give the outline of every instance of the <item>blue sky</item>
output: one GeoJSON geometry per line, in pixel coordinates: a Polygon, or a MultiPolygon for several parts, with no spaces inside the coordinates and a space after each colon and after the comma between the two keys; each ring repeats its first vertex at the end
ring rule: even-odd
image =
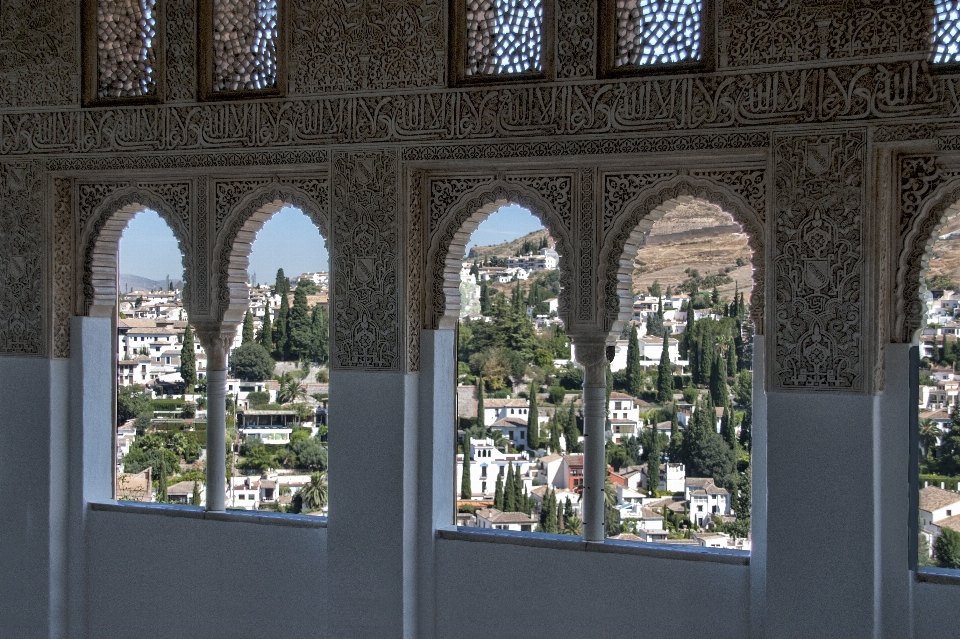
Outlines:
{"type": "MultiPolygon", "coordinates": [[[[264,224],[253,245],[249,270],[259,283],[273,283],[278,268],[283,268],[286,276],[292,277],[304,272],[328,270],[328,255],[324,241],[316,227],[305,214],[294,208],[284,208],[264,224]]],[[[143,211],[135,216],[122,235],[120,243],[120,272],[158,280],[166,279],[168,275],[172,280],[182,279],[182,267],[178,244],[166,223],[154,211],[143,211]]],[[[466,251],[475,245],[490,245],[512,240],[542,228],[540,221],[525,209],[517,205],[508,205],[491,214],[472,235],[466,251]]]]}

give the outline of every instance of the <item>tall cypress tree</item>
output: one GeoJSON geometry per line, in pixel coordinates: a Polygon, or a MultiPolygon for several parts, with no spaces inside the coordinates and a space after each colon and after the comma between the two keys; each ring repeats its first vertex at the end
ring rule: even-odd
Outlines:
{"type": "Polygon", "coordinates": [[[247,310],[244,316],[242,332],[242,341],[241,345],[246,345],[254,341],[254,326],[252,313],[248,310],[247,310]]]}
{"type": "Polygon", "coordinates": [[[285,296],[289,291],[290,287],[290,283],[289,279],[285,277],[283,269],[279,268],[276,275],[275,292],[278,295],[285,296]]]}
{"type": "Polygon", "coordinates": [[[550,422],[550,443],[549,445],[551,453],[559,453],[561,448],[560,441],[560,436],[561,430],[559,422],[555,412],[550,422]]]}
{"type": "Polygon", "coordinates": [[[486,280],[482,280],[480,286],[480,313],[485,316],[490,314],[490,296],[488,288],[488,284],[486,280]]]}
{"type": "Polygon", "coordinates": [[[289,352],[300,360],[311,353],[313,345],[313,336],[312,325],[307,301],[306,288],[298,286],[294,293],[293,305],[288,316],[287,329],[289,352]]]}
{"type": "Polygon", "coordinates": [[[157,502],[164,503],[168,501],[167,469],[165,456],[161,453],[160,458],[159,481],[157,495],[157,502]]]}
{"type": "Polygon", "coordinates": [[[726,364],[727,370],[726,374],[731,377],[735,376],[737,372],[737,360],[736,338],[735,336],[733,342],[728,346],[727,351],[726,364]]]}
{"type": "Polygon", "coordinates": [[[648,455],[648,489],[651,495],[656,494],[660,481],[660,460],[662,452],[660,445],[659,436],[656,429],[656,424],[652,426],[651,448],[648,455]]]}
{"type": "Polygon", "coordinates": [[[671,434],[667,452],[670,462],[675,463],[684,463],[683,456],[683,438],[684,436],[679,427],[678,410],[676,403],[673,404],[673,417],[671,423],[671,434]]]}
{"type": "Polygon", "coordinates": [[[495,485],[494,507],[502,512],[504,511],[504,493],[503,474],[502,472],[498,472],[495,485]]]}
{"type": "Polygon", "coordinates": [[[273,349],[273,330],[271,318],[271,311],[269,305],[267,305],[258,341],[268,353],[272,353],[273,349]]]}
{"type": "Polygon", "coordinates": [[[194,335],[191,326],[188,324],[185,330],[183,342],[180,356],[181,360],[180,367],[181,376],[185,384],[185,388],[184,392],[190,392],[197,381],[194,335]]]}
{"type": "Polygon", "coordinates": [[[287,360],[290,346],[288,330],[289,310],[289,303],[285,292],[281,297],[280,305],[276,321],[275,339],[276,359],[281,360],[287,360]]]}
{"type": "Polygon", "coordinates": [[[463,462],[461,482],[461,499],[468,500],[472,498],[472,493],[470,453],[470,440],[469,435],[464,438],[463,451],[464,455],[463,462]]]}
{"type": "Polygon", "coordinates": [[[710,374],[710,392],[711,398],[715,406],[721,407],[726,405],[729,400],[729,390],[726,379],[726,373],[727,365],[725,361],[717,357],[713,362],[710,374]]]}
{"type": "Polygon", "coordinates": [[[528,416],[527,445],[531,450],[536,451],[541,445],[539,425],[539,412],[537,399],[538,381],[535,376],[531,381],[529,393],[530,397],[528,416]]]}
{"type": "Polygon", "coordinates": [[[515,512],[517,508],[515,501],[515,487],[514,468],[512,462],[509,462],[506,479],[504,485],[504,512],[515,512]]]}
{"type": "Polygon", "coordinates": [[[640,354],[638,332],[635,324],[633,325],[631,331],[628,345],[626,361],[626,382],[628,394],[634,397],[639,397],[641,392],[642,370],[640,362],[640,354]]]}
{"type": "Polygon", "coordinates": [[[674,387],[673,386],[673,367],[670,361],[669,354],[669,340],[668,333],[664,332],[662,351],[659,365],[658,366],[658,379],[657,383],[658,397],[658,402],[663,404],[672,401],[674,387]]]}
{"type": "Polygon", "coordinates": [[[484,414],[485,410],[484,405],[484,384],[482,375],[477,378],[478,405],[477,412],[478,424],[481,428],[485,428],[485,418],[484,414]]]}
{"type": "Polygon", "coordinates": [[[521,512],[525,510],[526,506],[526,501],[524,496],[525,486],[520,473],[520,468],[519,465],[514,469],[514,482],[513,486],[515,511],[521,512]]]}
{"type": "Polygon", "coordinates": [[[190,505],[197,506],[201,506],[201,497],[199,488],[197,480],[194,483],[192,494],[191,493],[190,505]]]}
{"type": "Polygon", "coordinates": [[[545,496],[545,505],[544,512],[541,518],[543,532],[554,533],[558,533],[557,520],[557,503],[554,489],[550,489],[545,496]]]}

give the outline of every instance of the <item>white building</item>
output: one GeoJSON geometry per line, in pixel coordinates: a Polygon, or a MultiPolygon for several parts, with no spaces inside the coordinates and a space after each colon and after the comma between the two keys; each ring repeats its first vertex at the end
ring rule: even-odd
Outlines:
{"type": "Polygon", "coordinates": [[[926,537],[932,552],[934,542],[944,528],[949,528],[960,533],[960,493],[932,486],[920,489],[919,503],[920,519],[920,533],[926,537]]]}
{"type": "MultiPolygon", "coordinates": [[[[532,490],[534,481],[539,472],[536,464],[532,462],[522,453],[510,454],[504,453],[494,446],[492,439],[475,440],[471,438],[470,449],[470,469],[471,493],[474,497],[482,499],[493,498],[497,477],[503,474],[503,481],[511,464],[516,474],[519,470],[519,475],[528,493],[532,490]]],[[[456,495],[462,495],[461,491],[464,459],[462,454],[458,454],[456,466],[456,495]]]]}
{"type": "Polygon", "coordinates": [[[702,526],[715,516],[731,515],[731,496],[728,490],[716,486],[712,478],[689,478],[685,478],[684,496],[689,505],[689,517],[697,526],[702,526]]]}
{"type": "Polygon", "coordinates": [[[481,528],[527,532],[536,531],[539,521],[536,517],[518,512],[503,512],[494,508],[487,508],[476,511],[477,522],[477,526],[481,528]]]}

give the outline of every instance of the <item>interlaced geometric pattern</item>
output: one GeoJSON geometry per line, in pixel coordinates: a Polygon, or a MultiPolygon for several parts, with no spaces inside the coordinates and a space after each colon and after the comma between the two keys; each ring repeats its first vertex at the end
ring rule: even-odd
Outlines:
{"type": "Polygon", "coordinates": [[[542,70],[542,49],[543,5],[541,0],[466,0],[466,34],[467,54],[465,75],[508,74],[542,70]]]}
{"type": "Polygon", "coordinates": [[[98,55],[97,98],[133,97],[149,95],[156,90],[155,66],[156,58],[153,42],[156,36],[156,0],[98,0],[96,7],[98,55]]]}
{"type": "Polygon", "coordinates": [[[277,86],[277,41],[278,37],[277,0],[213,0],[213,91],[255,90],[271,88],[277,86]]]}
{"type": "Polygon", "coordinates": [[[934,29],[934,63],[953,63],[960,62],[960,0],[936,0],[935,5],[936,11],[934,29]]]}
{"type": "Polygon", "coordinates": [[[679,62],[698,59],[700,55],[702,0],[617,0],[617,50],[615,65],[647,65],[679,62]]]}

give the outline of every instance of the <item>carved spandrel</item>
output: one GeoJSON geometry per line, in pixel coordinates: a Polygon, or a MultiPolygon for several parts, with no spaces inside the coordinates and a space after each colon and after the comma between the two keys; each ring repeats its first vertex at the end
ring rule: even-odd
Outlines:
{"type": "Polygon", "coordinates": [[[837,390],[862,393],[870,390],[864,352],[867,341],[865,319],[864,257],[863,168],[866,145],[864,132],[852,132],[779,138],[776,143],[776,189],[773,322],[774,339],[772,380],[774,387],[783,390],[837,390]]]}

